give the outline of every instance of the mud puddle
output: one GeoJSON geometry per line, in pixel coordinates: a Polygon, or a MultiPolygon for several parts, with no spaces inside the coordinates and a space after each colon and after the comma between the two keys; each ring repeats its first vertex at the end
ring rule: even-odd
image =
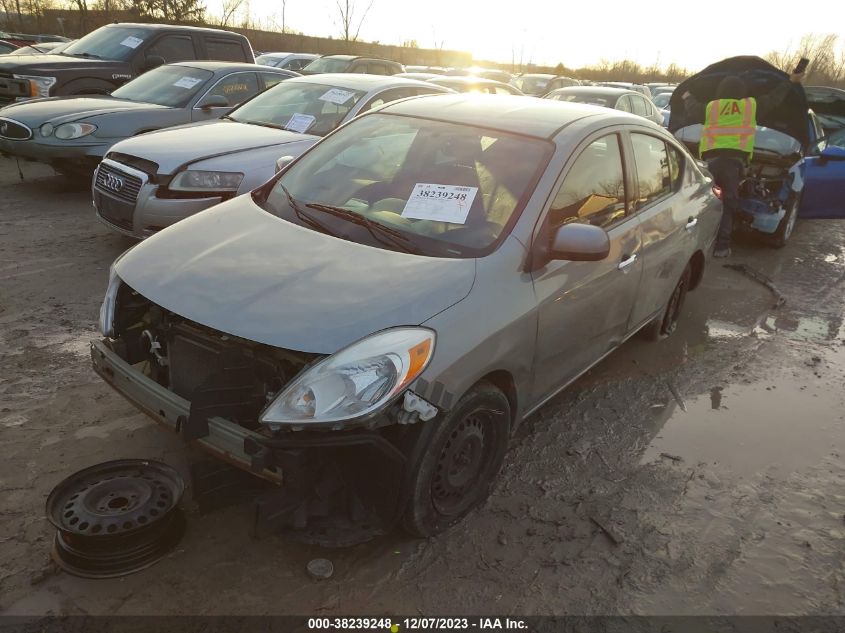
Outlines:
{"type": "Polygon", "coordinates": [[[732,474],[745,477],[764,471],[775,471],[782,475],[816,464],[824,455],[843,446],[845,413],[839,406],[839,390],[844,381],[845,351],[833,352],[825,359],[818,355],[808,357],[806,371],[776,371],[762,381],[751,384],[714,385],[708,394],[699,395],[685,401],[686,411],[676,407],[659,434],[645,451],[641,463],[645,464],[663,459],[678,459],[690,464],[704,462],[730,470],[732,474]]]}

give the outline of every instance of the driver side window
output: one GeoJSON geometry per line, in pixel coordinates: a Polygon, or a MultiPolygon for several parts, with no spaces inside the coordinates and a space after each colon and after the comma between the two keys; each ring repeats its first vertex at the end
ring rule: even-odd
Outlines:
{"type": "Polygon", "coordinates": [[[597,139],[581,152],[567,174],[551,205],[549,219],[552,229],[570,222],[588,223],[605,229],[625,217],[626,198],[625,181],[620,146],[619,136],[614,133],[597,139]]]}

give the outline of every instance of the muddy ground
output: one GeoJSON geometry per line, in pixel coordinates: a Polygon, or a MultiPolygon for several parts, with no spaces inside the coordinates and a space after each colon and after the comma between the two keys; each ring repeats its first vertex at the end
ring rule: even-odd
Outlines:
{"type": "Polygon", "coordinates": [[[188,531],[177,550],[152,568],[118,580],[82,580],[54,570],[48,559],[53,532],[42,511],[47,493],[63,477],[92,463],[123,457],[160,458],[185,472],[196,455],[110,390],[91,370],[87,354],[111,260],[132,243],[107,231],[95,219],[84,183],[71,183],[36,165],[24,165],[21,183],[13,162],[0,158],[0,611],[15,614],[454,614],[769,614],[842,613],[845,590],[845,452],[845,221],[799,222],[791,243],[781,251],[743,242],[731,258],[770,274],[788,301],[775,310],[771,293],[756,282],[720,265],[711,266],[700,289],[689,296],[678,333],[658,345],[632,340],[542,410],[519,430],[491,499],[451,531],[425,542],[398,534],[346,550],[323,550],[274,537],[251,541],[246,507],[233,507],[201,516],[187,494],[188,531]],[[320,583],[307,577],[306,562],[320,555],[333,560],[336,574],[320,583]]]}

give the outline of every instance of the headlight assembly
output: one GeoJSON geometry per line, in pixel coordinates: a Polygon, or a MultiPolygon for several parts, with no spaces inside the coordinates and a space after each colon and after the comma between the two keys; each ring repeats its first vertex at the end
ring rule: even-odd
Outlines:
{"type": "Polygon", "coordinates": [[[169,185],[170,190],[179,191],[229,191],[236,192],[244,177],[244,173],[191,170],[186,170],[175,176],[169,185]]]}
{"type": "MultiPolygon", "coordinates": [[[[66,123],[56,127],[53,133],[57,139],[68,140],[75,139],[89,135],[97,129],[96,125],[85,123],[66,123]]],[[[44,131],[42,125],[42,134],[44,131]]]]}
{"type": "Polygon", "coordinates": [[[45,76],[38,76],[20,75],[14,74],[14,78],[28,81],[30,88],[29,98],[46,97],[50,97],[50,90],[57,80],[55,77],[45,76]]]}
{"type": "Polygon", "coordinates": [[[45,123],[39,128],[40,134],[44,137],[48,137],[52,135],[55,129],[52,123],[45,123]]]}
{"type": "Polygon", "coordinates": [[[263,412],[260,419],[262,423],[275,427],[282,425],[338,428],[359,421],[382,408],[403,392],[421,373],[429,363],[434,351],[435,333],[429,329],[417,327],[402,327],[389,329],[370,336],[324,359],[304,372],[290,383],[263,412]]]}

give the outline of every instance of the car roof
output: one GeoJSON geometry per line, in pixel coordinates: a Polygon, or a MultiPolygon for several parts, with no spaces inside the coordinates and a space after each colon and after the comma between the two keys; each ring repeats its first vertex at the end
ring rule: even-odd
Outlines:
{"type": "Polygon", "coordinates": [[[364,59],[391,63],[395,64],[399,64],[399,63],[389,59],[367,56],[351,55],[341,54],[336,55],[326,55],[322,58],[326,58],[350,61],[364,59]]]}
{"type": "Polygon", "coordinates": [[[625,88],[604,86],[569,86],[555,89],[549,94],[587,94],[605,96],[620,96],[626,94],[633,94],[643,96],[639,92],[625,88]]]}
{"type": "Polygon", "coordinates": [[[379,111],[391,114],[424,118],[466,125],[487,127],[518,134],[543,138],[551,138],[563,127],[583,118],[611,114],[620,114],[613,110],[582,104],[561,102],[552,100],[528,98],[514,95],[498,95],[446,94],[407,99],[389,103],[379,111]]]}
{"type": "Polygon", "coordinates": [[[106,28],[127,27],[131,27],[146,30],[181,30],[202,31],[211,33],[232,35],[237,37],[247,39],[242,35],[234,32],[221,29],[216,29],[204,27],[173,25],[153,23],[141,23],[121,22],[119,23],[109,24],[105,25],[106,28]]]}
{"type": "Polygon", "coordinates": [[[473,75],[462,75],[460,76],[440,76],[433,78],[429,81],[436,84],[443,83],[465,84],[488,85],[502,85],[503,82],[473,75]]]}
{"type": "Polygon", "coordinates": [[[197,60],[191,60],[167,64],[170,66],[178,66],[195,68],[215,72],[223,70],[238,70],[268,72],[275,72],[279,71],[286,72],[290,72],[282,69],[245,62],[231,62],[219,61],[197,60]]]}
{"type": "Polygon", "coordinates": [[[352,73],[324,73],[315,75],[308,75],[294,78],[290,81],[320,84],[327,84],[342,88],[365,91],[369,91],[392,87],[409,86],[431,87],[429,82],[388,75],[379,75],[352,73]]]}
{"type": "Polygon", "coordinates": [[[545,78],[551,79],[557,77],[553,74],[541,73],[523,73],[515,78],[545,78]]]}
{"type": "Polygon", "coordinates": [[[317,58],[321,55],[310,53],[305,53],[283,52],[266,52],[261,54],[258,56],[265,57],[280,57],[297,56],[311,58],[317,58]]]}

